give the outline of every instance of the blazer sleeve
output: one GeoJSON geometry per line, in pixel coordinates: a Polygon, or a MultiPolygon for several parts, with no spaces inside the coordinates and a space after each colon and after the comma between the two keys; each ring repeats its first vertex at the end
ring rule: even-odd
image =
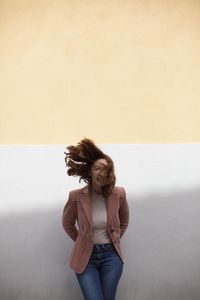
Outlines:
{"type": "Polygon", "coordinates": [[[74,201],[73,202],[71,190],[69,193],[68,200],[64,207],[63,211],[62,220],[62,225],[65,231],[73,241],[75,241],[78,235],[78,231],[75,225],[77,217],[77,205],[76,201],[74,201]]]}
{"type": "Polygon", "coordinates": [[[128,226],[129,222],[129,206],[127,201],[125,189],[122,186],[122,194],[120,198],[120,204],[119,211],[120,227],[121,231],[120,234],[120,238],[122,237],[126,230],[128,226]]]}

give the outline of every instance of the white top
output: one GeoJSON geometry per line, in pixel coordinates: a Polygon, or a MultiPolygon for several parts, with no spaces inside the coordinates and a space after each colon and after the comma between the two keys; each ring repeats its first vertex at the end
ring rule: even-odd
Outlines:
{"type": "Polygon", "coordinates": [[[107,231],[107,219],[106,202],[106,198],[101,195],[97,195],[93,190],[91,195],[92,213],[92,222],[93,226],[92,231],[92,237],[94,244],[98,244],[111,243],[112,241],[107,231]]]}

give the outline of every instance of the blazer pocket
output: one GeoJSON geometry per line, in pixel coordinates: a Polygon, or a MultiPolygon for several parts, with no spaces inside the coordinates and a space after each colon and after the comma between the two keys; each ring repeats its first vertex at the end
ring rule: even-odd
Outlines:
{"type": "Polygon", "coordinates": [[[87,240],[82,237],[78,236],[73,247],[72,251],[71,260],[75,260],[74,259],[77,261],[81,261],[80,260],[84,252],[86,245],[87,240]]]}

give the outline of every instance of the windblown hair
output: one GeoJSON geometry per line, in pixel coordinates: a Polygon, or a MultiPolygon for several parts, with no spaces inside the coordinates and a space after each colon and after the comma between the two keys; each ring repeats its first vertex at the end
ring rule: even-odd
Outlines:
{"type": "Polygon", "coordinates": [[[112,192],[116,182],[116,178],[115,173],[113,160],[109,156],[99,149],[91,139],[85,137],[76,145],[78,146],[71,145],[65,148],[69,151],[63,153],[67,156],[65,156],[65,163],[68,168],[67,173],[70,176],[80,176],[79,182],[82,180],[88,184],[91,189],[91,181],[92,179],[89,173],[92,166],[94,162],[98,159],[102,158],[106,160],[108,164],[105,168],[105,179],[104,184],[101,189],[101,193],[104,197],[108,197],[112,192]]]}

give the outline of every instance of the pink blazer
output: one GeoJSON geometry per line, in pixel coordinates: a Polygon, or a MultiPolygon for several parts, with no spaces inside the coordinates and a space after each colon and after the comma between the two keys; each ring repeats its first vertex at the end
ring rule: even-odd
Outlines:
{"type": "MultiPolygon", "coordinates": [[[[74,242],[69,261],[69,265],[76,273],[82,273],[85,269],[93,249],[92,232],[92,214],[89,190],[87,185],[82,188],[76,189],[69,192],[68,200],[63,209],[62,224],[65,231],[74,242]],[[77,220],[78,230],[75,224],[77,220]]],[[[125,189],[119,186],[115,186],[111,195],[108,196],[106,200],[107,218],[107,229],[114,246],[122,260],[124,262],[120,245],[120,240],[128,226],[129,220],[129,207],[127,202],[125,189]]]]}

